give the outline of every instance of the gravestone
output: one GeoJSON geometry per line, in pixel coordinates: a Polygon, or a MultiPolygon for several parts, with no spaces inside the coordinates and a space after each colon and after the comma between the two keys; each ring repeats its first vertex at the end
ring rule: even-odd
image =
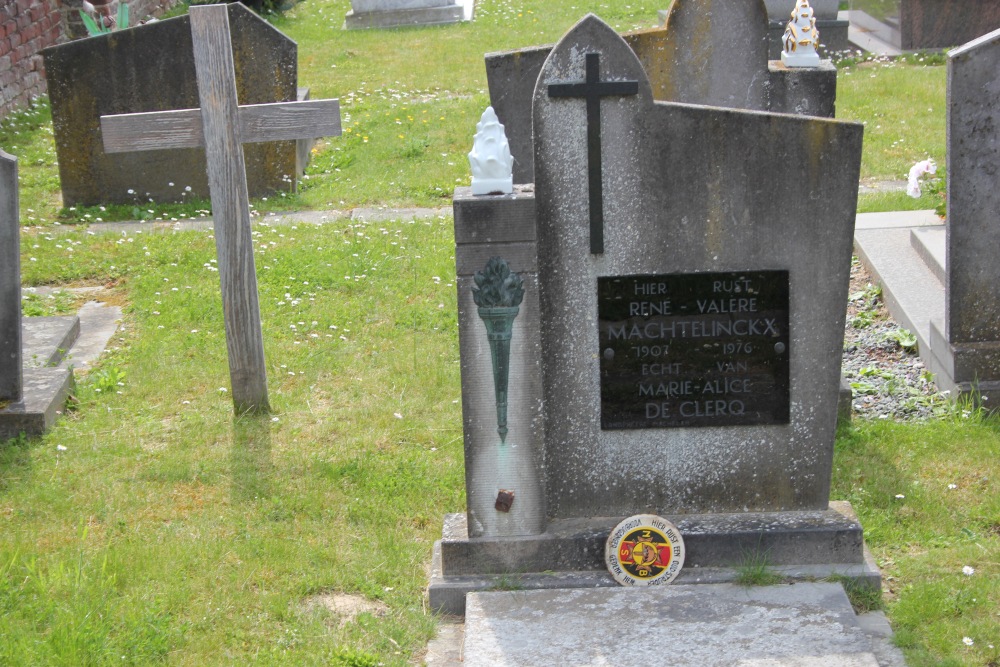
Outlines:
{"type": "MultiPolygon", "coordinates": [[[[817,68],[791,70],[780,63],[768,61],[768,19],[763,0],[736,3],[729,0],[674,0],[663,27],[622,35],[640,61],[650,82],[653,96],[657,100],[829,117],[834,115],[836,91],[836,69],[826,60],[817,68]]],[[[540,70],[552,47],[545,46],[513,51],[487,54],[485,58],[491,105],[506,128],[515,162],[514,179],[516,183],[530,183],[534,178],[531,131],[531,109],[533,92],[540,70]]]]}
{"type": "Polygon", "coordinates": [[[437,545],[430,594],[432,607],[461,614],[465,592],[495,585],[498,576],[528,588],[613,585],[603,561],[604,540],[621,517],[660,513],[683,532],[687,559],[677,582],[716,580],[750,553],[766,554],[770,563],[794,576],[844,573],[870,583],[879,576],[865,564],[861,527],[845,505],[830,505],[829,492],[862,134],[860,125],[827,120],[656,101],[642,64],[624,40],[592,14],[576,25],[550,53],[536,82],[533,105],[536,182],[505,196],[479,196],[461,187],[454,196],[468,513],[446,517],[443,540],[437,545]],[[488,323],[476,293],[493,285],[523,287],[523,299],[512,319],[505,358],[510,373],[501,398],[488,350],[497,328],[488,323]],[[498,431],[500,398],[505,405],[505,434],[498,431]]]}
{"type": "Polygon", "coordinates": [[[997,223],[1000,199],[995,183],[1000,169],[1000,29],[952,51],[948,55],[947,217],[944,226],[931,214],[926,222],[910,214],[895,214],[888,228],[866,230],[858,234],[859,255],[882,284],[887,304],[894,317],[917,336],[919,354],[941,389],[987,401],[981,405],[990,410],[1000,409],[1000,295],[995,248],[1000,239],[1000,227],[997,223]]]}
{"type": "Polygon", "coordinates": [[[20,273],[20,233],[18,193],[17,160],[0,149],[0,402],[20,402],[22,394],[21,306],[20,273]]]}
{"type": "Polygon", "coordinates": [[[352,9],[345,16],[345,29],[380,28],[421,25],[434,25],[454,23],[462,20],[464,11],[463,4],[454,0],[351,0],[352,9]]]}
{"type": "Polygon", "coordinates": [[[37,318],[21,318],[20,260],[20,230],[18,196],[18,171],[16,158],[0,150],[0,442],[25,434],[29,436],[39,435],[52,426],[68,394],[71,375],[69,370],[49,367],[59,363],[65,350],[72,344],[79,330],[79,322],[77,317],[37,318]]]}
{"type": "MultiPolygon", "coordinates": [[[[180,201],[186,198],[209,196],[204,153],[193,148],[108,155],[103,148],[99,118],[103,115],[161,111],[198,107],[198,94],[189,15],[185,15],[96,37],[69,42],[43,50],[64,205],[94,205],[103,203],[144,204],[149,197],[157,201],[180,201]]],[[[291,101],[308,96],[297,89],[297,45],[240,3],[228,4],[239,99],[243,105],[291,101]]],[[[292,190],[308,159],[310,143],[306,140],[259,143],[246,150],[248,188],[252,197],[292,190]]]]}
{"type": "Polygon", "coordinates": [[[254,260],[243,143],[340,135],[339,101],[323,100],[239,106],[227,7],[218,4],[191,7],[190,22],[201,108],[137,114],[101,116],[101,125],[106,149],[110,152],[150,151],[175,148],[203,148],[207,158],[207,172],[211,194],[233,401],[237,414],[268,411],[267,383],[254,260]]]}
{"type": "Polygon", "coordinates": [[[881,41],[901,50],[911,50],[944,48],[965,43],[1000,28],[1000,5],[994,0],[888,0],[850,0],[850,21],[856,28],[872,34],[881,41]]]}

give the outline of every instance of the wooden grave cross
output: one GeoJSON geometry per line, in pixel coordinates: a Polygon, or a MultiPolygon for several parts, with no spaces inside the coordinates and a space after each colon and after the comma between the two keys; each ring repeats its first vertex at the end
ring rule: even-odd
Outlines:
{"type": "Polygon", "coordinates": [[[338,99],[239,106],[226,4],[191,6],[190,15],[200,108],[157,112],[101,116],[101,128],[107,153],[200,147],[205,149],[222,295],[233,404],[238,413],[269,411],[266,373],[251,229],[248,190],[242,144],[335,136],[342,134],[338,99]]]}

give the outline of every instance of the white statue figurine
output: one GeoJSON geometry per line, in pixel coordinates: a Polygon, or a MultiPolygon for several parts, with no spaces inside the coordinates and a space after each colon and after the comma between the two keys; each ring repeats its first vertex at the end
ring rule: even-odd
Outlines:
{"type": "Polygon", "coordinates": [[[792,10],[791,18],[783,37],[784,49],[781,55],[782,63],[788,67],[818,67],[820,63],[820,58],[816,50],[819,38],[814,11],[807,0],[797,0],[796,7],[792,10]]]}
{"type": "Polygon", "coordinates": [[[513,192],[513,181],[512,174],[513,160],[503,126],[492,108],[488,107],[483,114],[477,126],[473,149],[468,155],[472,172],[472,195],[509,194],[513,192]]]}

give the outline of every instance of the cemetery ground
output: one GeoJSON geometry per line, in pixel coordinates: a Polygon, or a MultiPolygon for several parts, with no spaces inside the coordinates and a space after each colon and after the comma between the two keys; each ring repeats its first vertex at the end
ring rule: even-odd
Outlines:
{"type": "MultiPolygon", "coordinates": [[[[405,664],[418,659],[436,624],[422,602],[431,548],[444,514],[465,509],[452,224],[450,216],[367,222],[331,215],[328,224],[257,225],[254,234],[272,413],[233,420],[212,231],[102,233],[97,220],[179,218],[201,215],[208,203],[163,204],[136,197],[135,206],[61,210],[50,122],[44,102],[0,125],[0,146],[20,160],[23,285],[98,286],[126,311],[122,327],[97,365],[78,381],[66,415],[48,435],[36,440],[15,440],[0,447],[0,619],[2,664],[405,664]]],[[[347,210],[359,207],[449,207],[452,188],[469,180],[466,156],[475,124],[487,103],[482,53],[554,41],[586,11],[594,11],[621,30],[655,25],[657,4],[480,1],[472,24],[386,32],[340,31],[347,1],[307,0],[273,22],[299,43],[300,83],[312,87],[312,98],[341,98],[345,135],[319,143],[300,191],[253,202],[257,210],[347,210]]],[[[910,665],[999,665],[1000,657],[1000,431],[997,420],[970,406],[954,405],[920,421],[859,417],[840,430],[831,497],[853,504],[884,577],[883,600],[856,598],[857,605],[884,606],[910,665]]],[[[944,68],[939,56],[916,56],[903,61],[861,60],[841,64],[838,117],[866,122],[863,182],[900,181],[914,162],[929,156],[944,166],[944,68]]],[[[931,192],[917,201],[893,191],[862,195],[861,210],[934,209],[939,197],[931,192]]],[[[30,297],[25,309],[72,308],[74,304],[30,297]]],[[[751,571],[767,554],[736,554],[751,571]]]]}

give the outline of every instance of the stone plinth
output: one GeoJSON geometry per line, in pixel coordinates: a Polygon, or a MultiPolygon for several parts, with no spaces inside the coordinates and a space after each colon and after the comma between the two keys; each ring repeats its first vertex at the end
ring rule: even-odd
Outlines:
{"type": "MultiPolygon", "coordinates": [[[[843,576],[862,586],[878,589],[880,581],[879,571],[864,546],[862,528],[848,503],[833,503],[824,511],[668,516],[683,534],[686,551],[685,564],[675,584],[708,584],[735,580],[741,566],[765,556],[768,567],[791,579],[820,579],[832,576],[843,576]]],[[[612,587],[618,585],[607,571],[604,559],[604,543],[618,519],[606,518],[552,520],[543,534],[510,539],[469,537],[465,514],[454,514],[445,518],[442,540],[435,544],[433,573],[428,591],[431,608],[449,614],[463,614],[466,593],[493,589],[504,585],[527,589],[612,587]]]]}
{"type": "Polygon", "coordinates": [[[545,527],[544,495],[542,487],[542,435],[539,316],[534,194],[530,187],[519,186],[512,195],[473,196],[467,186],[456,190],[454,200],[457,279],[467,500],[470,529],[472,536],[507,537],[539,534],[545,527]],[[487,325],[488,312],[474,303],[475,276],[495,257],[501,258],[523,282],[523,300],[511,315],[509,341],[491,341],[487,325]],[[506,378],[503,434],[499,434],[496,374],[502,370],[506,378]],[[508,362],[503,370],[490,362],[496,358],[495,345],[507,345],[508,362]],[[499,492],[510,492],[511,504],[497,508],[499,492]]]}

